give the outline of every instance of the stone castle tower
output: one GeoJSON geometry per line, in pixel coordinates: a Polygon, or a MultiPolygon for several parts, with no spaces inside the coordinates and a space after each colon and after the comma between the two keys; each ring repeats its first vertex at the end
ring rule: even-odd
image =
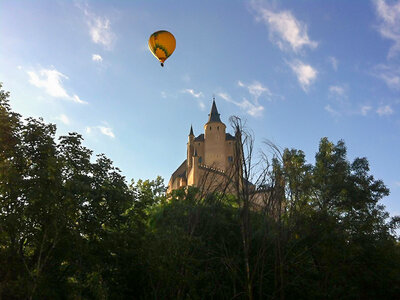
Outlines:
{"type": "Polygon", "coordinates": [[[214,98],[208,120],[204,127],[204,135],[203,133],[195,137],[191,126],[187,146],[187,158],[177,169],[171,176],[168,186],[168,192],[187,186],[215,188],[222,184],[233,164],[235,152],[235,144],[236,140],[234,136],[226,132],[226,126],[221,120],[216,105],[214,98]]]}

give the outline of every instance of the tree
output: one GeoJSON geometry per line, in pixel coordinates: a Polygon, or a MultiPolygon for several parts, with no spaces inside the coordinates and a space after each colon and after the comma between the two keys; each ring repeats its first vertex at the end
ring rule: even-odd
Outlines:
{"type": "Polygon", "coordinates": [[[113,162],[102,154],[92,160],[93,152],[82,145],[83,137],[74,132],[55,140],[56,127],[39,119],[23,119],[9,107],[8,95],[0,86],[0,299],[144,299],[151,298],[174,299],[256,299],[396,299],[400,293],[400,247],[396,232],[400,223],[400,217],[391,218],[379,201],[390,192],[385,185],[371,175],[367,159],[361,157],[348,162],[344,141],[333,143],[326,138],[321,139],[314,165],[307,163],[303,152],[295,149],[281,149],[270,143],[258,159],[253,152],[254,138],[237,117],[232,119],[236,134],[236,159],[231,170],[225,174],[226,184],[217,190],[207,190],[207,186],[177,190],[167,197],[162,179],[133,181],[130,185],[113,162]]]}
{"type": "MultiPolygon", "coordinates": [[[[2,266],[0,273],[0,296],[9,299],[31,298],[29,299],[58,298],[65,293],[77,298],[88,298],[128,297],[140,290],[142,282],[136,279],[142,277],[144,266],[141,259],[148,207],[157,200],[153,194],[150,200],[138,195],[138,189],[143,193],[147,189],[142,186],[129,187],[118,169],[113,166],[111,160],[100,154],[95,162],[91,162],[92,151],[82,146],[82,136],[76,133],[61,137],[57,144],[55,138],[56,126],[30,118],[22,121],[21,116],[11,111],[8,100],[9,94],[0,90],[0,262],[2,266]]],[[[161,185],[159,178],[156,184],[161,185]]]]}

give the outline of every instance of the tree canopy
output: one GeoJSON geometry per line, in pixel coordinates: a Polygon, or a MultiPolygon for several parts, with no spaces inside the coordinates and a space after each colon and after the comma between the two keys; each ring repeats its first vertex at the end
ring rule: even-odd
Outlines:
{"type": "Polygon", "coordinates": [[[246,206],[248,189],[234,195],[217,192],[204,193],[195,188],[174,191],[168,196],[162,178],[128,182],[111,160],[101,154],[92,159],[93,151],[83,146],[81,134],[72,133],[55,140],[56,126],[39,119],[24,119],[9,106],[9,95],[0,86],[0,299],[256,299],[397,299],[400,295],[400,246],[395,234],[399,224],[399,217],[390,218],[380,200],[390,193],[382,181],[372,177],[367,158],[347,159],[344,141],[334,143],[325,138],[321,139],[314,164],[308,164],[302,150],[286,149],[260,162],[265,179],[259,187],[274,204],[268,209],[246,206]]]}

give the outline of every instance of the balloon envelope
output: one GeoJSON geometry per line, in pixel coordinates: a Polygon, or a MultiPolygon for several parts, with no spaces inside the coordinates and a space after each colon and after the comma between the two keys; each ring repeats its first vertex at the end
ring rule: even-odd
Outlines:
{"type": "Polygon", "coordinates": [[[170,32],[163,30],[155,32],[151,35],[149,39],[148,44],[149,49],[153,54],[161,63],[162,67],[165,61],[174,51],[176,46],[176,42],[175,38],[170,32]]]}

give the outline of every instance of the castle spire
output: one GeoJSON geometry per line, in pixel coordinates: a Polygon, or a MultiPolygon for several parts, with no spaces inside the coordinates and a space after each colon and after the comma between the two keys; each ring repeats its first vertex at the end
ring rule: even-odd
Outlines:
{"type": "Polygon", "coordinates": [[[191,124],[189,136],[194,136],[192,125],[191,124]]]}
{"type": "Polygon", "coordinates": [[[208,122],[221,122],[220,118],[220,114],[218,112],[215,101],[215,98],[213,98],[213,101],[211,111],[209,115],[208,114],[209,118],[208,122]]]}

